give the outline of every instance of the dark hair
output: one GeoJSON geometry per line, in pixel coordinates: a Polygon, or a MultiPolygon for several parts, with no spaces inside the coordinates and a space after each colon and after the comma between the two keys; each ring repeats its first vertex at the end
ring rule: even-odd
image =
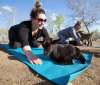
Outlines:
{"type": "Polygon", "coordinates": [[[38,14],[42,13],[45,14],[44,8],[43,10],[41,7],[40,1],[37,1],[35,4],[35,6],[32,10],[30,14],[30,16],[32,19],[36,19],[38,15],[38,14]]]}
{"type": "Polygon", "coordinates": [[[79,21],[77,21],[75,25],[76,26],[77,25],[81,25],[81,22],[79,21]]]}

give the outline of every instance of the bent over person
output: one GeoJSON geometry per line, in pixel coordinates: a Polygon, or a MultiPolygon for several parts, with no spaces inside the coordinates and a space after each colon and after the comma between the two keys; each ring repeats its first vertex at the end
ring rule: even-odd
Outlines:
{"type": "Polygon", "coordinates": [[[59,43],[68,44],[81,45],[82,45],[82,43],[78,34],[77,33],[81,28],[81,22],[79,21],[77,21],[75,25],[71,27],[69,27],[59,31],[58,34],[59,39],[60,39],[59,43]]]}
{"type": "Polygon", "coordinates": [[[37,41],[38,38],[42,36],[46,41],[47,39],[48,41],[49,37],[47,30],[43,27],[46,21],[46,17],[45,12],[41,7],[41,5],[39,5],[39,2],[36,2],[36,7],[32,9],[32,10],[30,14],[31,19],[30,20],[21,22],[21,23],[11,27],[9,31],[9,44],[10,48],[15,48],[22,47],[22,48],[25,53],[25,54],[30,62],[31,63],[40,64],[42,63],[41,59],[40,59],[34,55],[34,52],[32,55],[32,51],[31,47],[39,47],[40,45],[37,41]]]}

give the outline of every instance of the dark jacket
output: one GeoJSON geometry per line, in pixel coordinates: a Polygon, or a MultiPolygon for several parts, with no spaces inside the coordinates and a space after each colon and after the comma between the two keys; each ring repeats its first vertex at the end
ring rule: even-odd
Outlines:
{"type": "Polygon", "coordinates": [[[70,28],[66,28],[58,32],[58,35],[60,39],[63,43],[68,43],[67,40],[67,39],[71,38],[75,38],[73,39],[78,43],[76,44],[80,45],[80,39],[76,32],[74,27],[68,27],[70,28]]]}
{"type": "Polygon", "coordinates": [[[34,42],[36,40],[38,39],[36,38],[43,37],[46,39],[49,39],[49,36],[47,31],[44,27],[43,29],[38,31],[37,35],[33,37],[32,34],[32,26],[31,21],[25,21],[21,22],[21,23],[11,27],[9,30],[9,41],[10,43],[19,42],[21,43],[22,47],[26,45],[31,45],[33,41],[34,42]]]}

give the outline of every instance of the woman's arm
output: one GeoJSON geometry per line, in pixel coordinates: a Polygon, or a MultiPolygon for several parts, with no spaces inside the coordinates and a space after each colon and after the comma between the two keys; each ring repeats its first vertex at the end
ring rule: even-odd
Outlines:
{"type": "Polygon", "coordinates": [[[37,64],[41,64],[42,62],[39,58],[32,54],[32,50],[29,44],[29,36],[30,38],[29,33],[29,29],[24,26],[23,25],[19,31],[19,37],[22,44],[23,51],[24,51],[27,58],[28,58],[29,62],[33,64],[33,63],[37,64]]]}
{"type": "Polygon", "coordinates": [[[23,52],[24,50],[25,54],[27,57],[30,63],[33,64],[33,63],[36,64],[42,64],[41,58],[40,60],[37,56],[36,56],[32,54],[32,50],[30,46],[28,45],[23,47],[23,52]]]}

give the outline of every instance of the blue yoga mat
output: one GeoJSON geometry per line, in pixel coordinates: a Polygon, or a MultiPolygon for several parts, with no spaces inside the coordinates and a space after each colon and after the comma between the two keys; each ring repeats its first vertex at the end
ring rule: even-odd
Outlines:
{"type": "Polygon", "coordinates": [[[88,69],[89,66],[90,68],[92,57],[93,55],[90,53],[84,53],[84,56],[86,60],[86,63],[84,64],[79,64],[81,63],[77,60],[74,60],[74,64],[72,65],[57,65],[57,64],[52,62],[50,59],[51,58],[48,58],[43,55],[43,50],[44,52],[43,48],[32,48],[33,53],[38,56],[43,60],[43,64],[39,65],[31,64],[29,62],[25,56],[25,55],[22,49],[20,48],[14,49],[10,49],[8,45],[3,45],[1,46],[0,47],[0,48],[4,48],[4,49],[15,57],[19,60],[21,61],[29,67],[34,71],[36,72],[48,80],[55,84],[60,85],[65,85],[69,82],[70,82],[75,79],[87,69],[88,69]]]}

